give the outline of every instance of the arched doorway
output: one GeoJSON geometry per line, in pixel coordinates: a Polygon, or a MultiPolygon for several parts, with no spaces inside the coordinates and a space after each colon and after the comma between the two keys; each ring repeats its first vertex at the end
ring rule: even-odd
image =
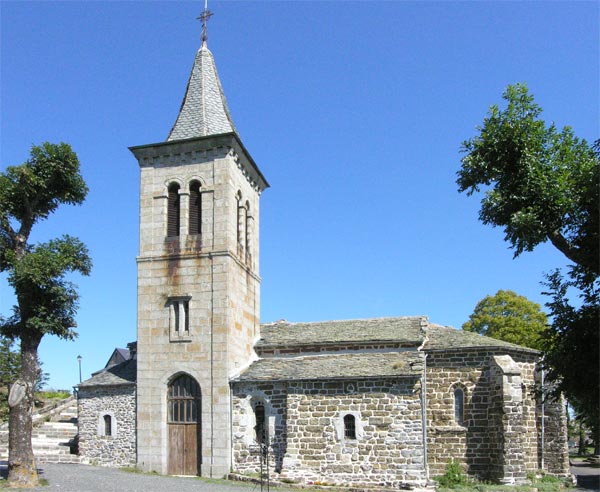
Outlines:
{"type": "Polygon", "coordinates": [[[167,416],[168,434],[168,475],[200,475],[201,469],[201,396],[200,386],[195,379],[185,373],[174,379],[168,387],[168,412],[167,416]]]}

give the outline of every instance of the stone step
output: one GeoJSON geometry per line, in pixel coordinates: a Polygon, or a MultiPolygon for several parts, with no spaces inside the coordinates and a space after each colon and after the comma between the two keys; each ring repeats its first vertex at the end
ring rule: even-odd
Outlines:
{"type": "MultiPolygon", "coordinates": [[[[75,401],[71,401],[68,405],[56,412],[39,415],[32,431],[32,446],[37,462],[54,463],[81,463],[80,456],[70,454],[70,445],[78,433],[77,420],[77,406],[75,401]]],[[[3,427],[0,431],[0,460],[8,460],[8,429],[3,427]]]]}
{"type": "Polygon", "coordinates": [[[61,463],[78,464],[82,463],[81,458],[77,455],[69,454],[71,455],[58,455],[52,456],[48,455],[40,456],[36,456],[37,461],[41,463],[61,463]]]}
{"type": "Polygon", "coordinates": [[[34,431],[44,429],[49,430],[47,429],[58,430],[68,430],[77,429],[77,425],[69,422],[53,422],[49,423],[45,423],[44,425],[37,426],[33,428],[34,431]]]}

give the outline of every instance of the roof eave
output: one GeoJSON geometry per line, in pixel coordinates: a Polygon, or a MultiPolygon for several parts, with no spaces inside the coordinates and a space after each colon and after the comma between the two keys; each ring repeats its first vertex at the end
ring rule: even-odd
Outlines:
{"type": "Polygon", "coordinates": [[[294,378],[290,377],[278,378],[261,378],[243,379],[237,378],[230,380],[230,384],[237,383],[250,383],[283,382],[314,381],[325,381],[367,380],[386,378],[418,378],[421,376],[421,372],[412,372],[414,373],[402,374],[388,374],[364,376],[331,376],[307,377],[294,378]]]}
{"type": "Polygon", "coordinates": [[[234,149],[237,154],[242,157],[242,162],[251,179],[255,182],[259,189],[262,191],[270,186],[250,154],[241,141],[236,132],[225,133],[177,140],[173,140],[136,146],[129,147],[129,149],[138,160],[141,168],[143,166],[142,159],[155,157],[165,154],[167,149],[177,149],[178,152],[187,152],[195,150],[206,150],[212,148],[224,146],[228,146],[234,149]]]}

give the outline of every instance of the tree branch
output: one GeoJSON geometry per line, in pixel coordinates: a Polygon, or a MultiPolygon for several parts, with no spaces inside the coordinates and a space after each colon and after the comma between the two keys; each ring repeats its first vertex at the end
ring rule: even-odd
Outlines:
{"type": "Polygon", "coordinates": [[[548,237],[553,245],[569,259],[575,263],[584,266],[597,275],[600,275],[600,273],[597,262],[591,259],[580,249],[573,246],[560,232],[555,230],[548,234],[548,237]]]}

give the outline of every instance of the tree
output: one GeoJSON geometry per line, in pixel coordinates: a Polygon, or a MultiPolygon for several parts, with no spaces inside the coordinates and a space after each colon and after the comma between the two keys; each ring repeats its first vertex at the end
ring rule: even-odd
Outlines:
{"type": "Polygon", "coordinates": [[[558,269],[548,276],[545,284],[548,289],[546,293],[551,299],[547,304],[553,315],[553,322],[546,332],[544,340],[544,364],[548,371],[548,379],[555,384],[555,394],[564,393],[576,412],[579,420],[588,426],[591,432],[596,454],[600,453],[600,325],[600,283],[598,279],[591,281],[576,268],[572,268],[567,280],[558,269]],[[578,306],[574,307],[568,293],[577,292],[579,299],[578,306]]]}
{"type": "Polygon", "coordinates": [[[12,486],[29,487],[37,485],[38,479],[31,443],[32,420],[31,415],[34,402],[34,386],[39,373],[38,348],[44,335],[55,335],[64,339],[73,339],[76,335],[74,330],[78,296],[75,286],[65,278],[73,271],[87,276],[91,269],[91,263],[86,246],[76,238],[67,235],[44,243],[28,244],[33,225],[47,218],[62,204],[82,204],[88,190],[80,172],[78,158],[69,145],[44,143],[31,148],[30,159],[21,165],[8,167],[0,176],[0,271],[7,272],[8,282],[15,291],[17,303],[13,308],[12,315],[0,320],[0,332],[11,339],[20,341],[21,366],[19,378],[12,386],[9,398],[9,482],[12,486]]]}
{"type": "Polygon", "coordinates": [[[548,126],[538,118],[542,111],[524,84],[517,84],[507,88],[503,95],[508,105],[502,112],[496,104],[491,107],[477,136],[463,143],[462,150],[465,154],[457,181],[460,192],[466,192],[469,196],[485,187],[487,191],[481,202],[479,217],[483,223],[504,228],[505,238],[518,255],[525,251],[532,251],[538,244],[549,241],[570,260],[598,275],[600,271],[599,240],[598,230],[599,182],[598,156],[585,140],[579,140],[568,126],[559,132],[553,124],[548,126]]]}
{"type": "Polygon", "coordinates": [[[491,107],[477,136],[463,143],[464,156],[457,180],[459,191],[471,195],[485,187],[479,217],[483,223],[504,228],[505,238],[518,256],[525,251],[532,251],[538,244],[549,241],[572,262],[565,274],[558,270],[546,276],[545,284],[550,301],[546,303],[552,322],[544,334],[543,353],[549,381],[553,383],[557,391],[562,391],[592,429],[597,449],[600,439],[600,419],[598,407],[600,380],[598,365],[600,295],[599,291],[600,259],[600,139],[592,147],[584,140],[579,140],[568,126],[559,132],[554,124],[548,126],[539,117],[542,111],[522,83],[507,88],[503,95],[507,107],[501,111],[497,105],[491,107]],[[574,303],[568,296],[580,298],[574,303]]]}
{"type": "Polygon", "coordinates": [[[542,337],[548,325],[548,320],[540,305],[509,290],[500,290],[493,296],[487,296],[478,302],[468,321],[462,325],[462,329],[508,342],[540,350],[542,346],[542,337]]]}
{"type": "MultiPolygon", "coordinates": [[[[11,386],[18,378],[21,368],[21,357],[20,350],[13,349],[14,341],[0,335],[0,422],[6,421],[8,417],[8,396],[11,386]]],[[[49,374],[42,370],[42,364],[38,357],[38,375],[35,382],[34,391],[38,394],[49,380],[49,374]]]]}

